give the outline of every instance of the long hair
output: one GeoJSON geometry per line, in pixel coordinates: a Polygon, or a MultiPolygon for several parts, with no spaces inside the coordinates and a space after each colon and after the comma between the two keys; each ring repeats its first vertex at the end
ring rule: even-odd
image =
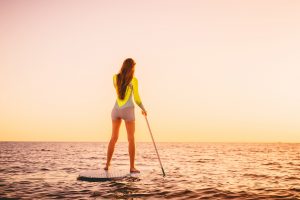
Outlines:
{"type": "Polygon", "coordinates": [[[120,71],[117,75],[117,91],[119,99],[123,99],[122,100],[126,97],[125,96],[126,89],[128,85],[131,81],[133,77],[134,71],[135,62],[134,61],[132,58],[128,58],[126,59],[125,59],[122,66],[120,71]]]}

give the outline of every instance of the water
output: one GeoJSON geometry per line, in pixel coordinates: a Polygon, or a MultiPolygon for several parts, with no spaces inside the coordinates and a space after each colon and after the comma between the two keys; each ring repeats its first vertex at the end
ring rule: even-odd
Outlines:
{"type": "MultiPolygon", "coordinates": [[[[75,180],[80,172],[86,170],[96,169],[105,164],[107,143],[73,143],[31,142],[0,142],[0,198],[43,199],[63,198],[76,199],[126,199],[130,198],[137,199],[169,198],[186,199],[300,199],[300,144],[286,144],[282,143],[264,144],[247,143],[243,144],[231,143],[158,143],[158,149],[167,175],[164,179],[152,143],[137,143],[136,162],[136,167],[144,172],[139,179],[126,179],[117,181],[97,182],[87,182],[75,180]]],[[[127,151],[127,143],[117,143],[112,163],[115,168],[129,168],[129,159],[127,151]]]]}

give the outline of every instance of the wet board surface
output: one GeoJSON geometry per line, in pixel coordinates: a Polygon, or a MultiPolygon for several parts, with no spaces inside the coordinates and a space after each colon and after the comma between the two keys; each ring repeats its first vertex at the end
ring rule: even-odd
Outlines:
{"type": "Polygon", "coordinates": [[[77,179],[79,180],[86,181],[102,181],[117,180],[125,178],[131,178],[129,177],[138,178],[140,175],[140,173],[129,173],[129,171],[128,170],[116,169],[112,169],[106,170],[102,169],[99,169],[95,170],[90,170],[84,171],[80,173],[77,179]]]}

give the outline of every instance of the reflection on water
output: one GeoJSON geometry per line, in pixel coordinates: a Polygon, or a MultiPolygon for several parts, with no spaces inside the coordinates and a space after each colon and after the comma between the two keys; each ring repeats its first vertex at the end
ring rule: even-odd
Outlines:
{"type": "MultiPolygon", "coordinates": [[[[137,168],[141,170],[142,174],[139,179],[125,179],[116,181],[98,182],[87,182],[75,180],[80,172],[86,170],[97,169],[105,165],[107,143],[63,143],[41,142],[0,142],[0,198],[47,198],[79,198],[84,199],[97,198],[101,199],[124,198],[144,199],[151,198],[170,198],[185,199],[189,198],[204,199],[264,199],[300,199],[300,144],[287,144],[281,143],[265,144],[212,143],[157,143],[167,177],[163,178],[162,174],[152,143],[137,143],[136,162],[137,168]]],[[[129,169],[129,160],[127,150],[127,143],[117,143],[112,165],[116,168],[129,169]]]]}

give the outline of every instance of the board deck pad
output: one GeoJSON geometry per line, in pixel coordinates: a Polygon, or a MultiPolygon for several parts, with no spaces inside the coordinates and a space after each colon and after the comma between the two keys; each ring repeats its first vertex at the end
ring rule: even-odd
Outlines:
{"type": "Polygon", "coordinates": [[[79,180],[88,181],[103,181],[116,180],[125,178],[129,177],[128,178],[132,177],[137,178],[139,177],[140,173],[131,173],[127,170],[119,169],[112,169],[106,170],[102,169],[99,169],[95,170],[90,170],[84,171],[80,173],[77,179],[79,180]]]}

